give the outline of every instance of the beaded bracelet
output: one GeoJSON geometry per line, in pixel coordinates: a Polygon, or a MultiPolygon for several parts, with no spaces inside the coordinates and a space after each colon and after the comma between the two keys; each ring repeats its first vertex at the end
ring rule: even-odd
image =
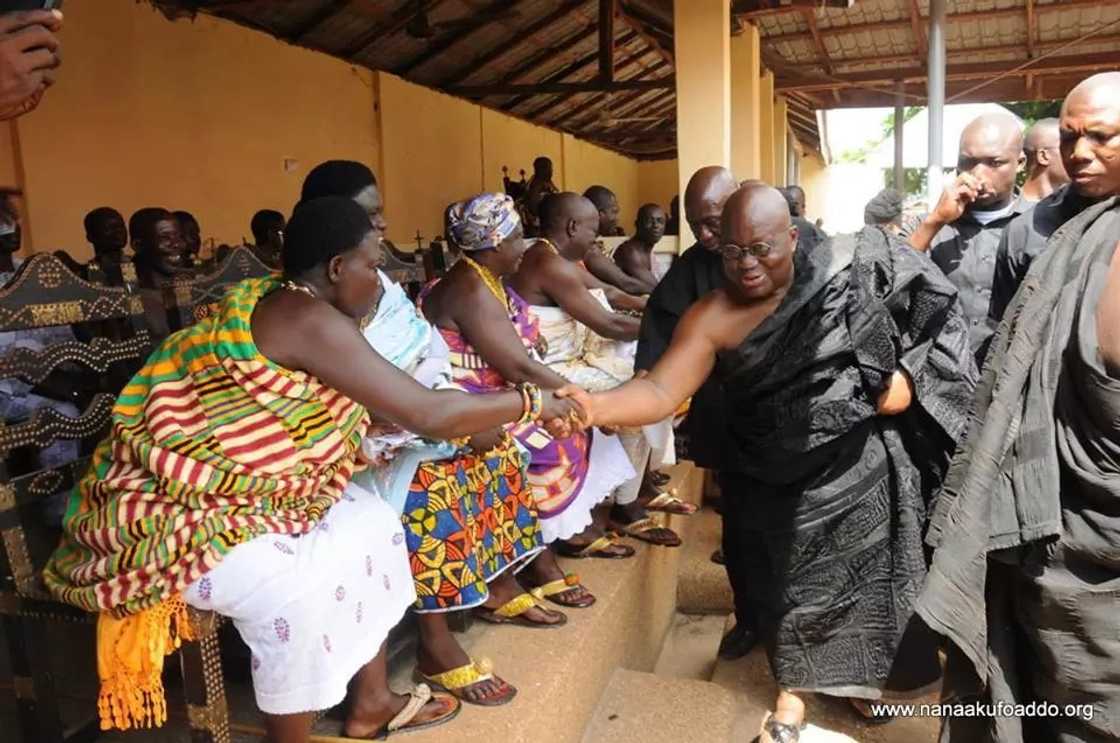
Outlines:
{"type": "Polygon", "coordinates": [[[539,385],[529,382],[523,382],[517,386],[523,397],[523,410],[521,418],[516,423],[521,424],[537,421],[540,417],[543,411],[543,393],[539,385]]]}

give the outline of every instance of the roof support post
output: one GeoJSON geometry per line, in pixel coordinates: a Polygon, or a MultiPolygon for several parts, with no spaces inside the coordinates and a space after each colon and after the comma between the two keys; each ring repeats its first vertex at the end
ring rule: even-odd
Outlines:
{"type": "Polygon", "coordinates": [[[899,80],[894,111],[893,132],[894,144],[893,183],[896,190],[903,194],[905,188],[904,165],[904,145],[903,147],[905,116],[905,100],[904,96],[905,84],[899,80]]]}
{"type": "Polygon", "coordinates": [[[943,139],[946,73],[945,21],[946,13],[946,0],[930,0],[928,79],[929,133],[928,148],[927,196],[929,208],[932,209],[940,195],[942,188],[943,158],[943,139]]]}
{"type": "MultiPolygon", "coordinates": [[[[678,170],[679,193],[683,196],[689,179],[700,168],[713,165],[731,167],[731,96],[730,5],[728,0],[689,0],[674,2],[674,36],[676,76],[678,170]]],[[[693,236],[685,220],[680,226],[680,246],[691,246],[693,236]]]]}

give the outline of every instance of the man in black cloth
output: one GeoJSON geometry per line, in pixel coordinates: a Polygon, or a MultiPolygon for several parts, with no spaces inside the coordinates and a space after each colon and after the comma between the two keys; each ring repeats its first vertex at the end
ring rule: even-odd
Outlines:
{"type": "Polygon", "coordinates": [[[894,188],[885,188],[869,201],[865,207],[864,220],[866,225],[876,227],[892,235],[898,236],[902,230],[903,198],[902,194],[894,188]]]}
{"type": "Polygon", "coordinates": [[[529,237],[539,236],[540,224],[540,217],[539,210],[541,201],[548,195],[560,192],[553,181],[554,169],[552,160],[544,155],[534,159],[533,166],[533,174],[528,183],[522,196],[519,212],[522,216],[523,228],[529,237]]]}
{"type": "Polygon", "coordinates": [[[1080,197],[1093,200],[1052,235],[1011,300],[991,345],[974,404],[965,444],[954,460],[927,539],[937,550],[918,610],[930,626],[950,639],[945,691],[950,702],[1020,705],[1044,703],[1056,706],[1056,713],[1019,716],[1006,707],[997,716],[945,718],[941,738],[944,743],[1083,743],[1120,739],[1120,638],[1116,629],[1120,610],[1120,266],[1120,73],[1107,73],[1087,79],[1066,96],[1061,117],[1063,156],[1080,197]]]}
{"type": "Polygon", "coordinates": [[[806,196],[804,191],[800,186],[792,185],[780,190],[788,203],[792,224],[797,228],[799,237],[798,244],[798,250],[810,250],[827,239],[827,235],[806,218],[806,196]]]}
{"type": "Polygon", "coordinates": [[[121,264],[125,260],[124,250],[128,243],[128,232],[122,215],[116,210],[104,205],[91,211],[83,218],[87,241],[93,246],[94,256],[88,267],[96,270],[106,276],[119,273],[121,264]]]}
{"type": "Polygon", "coordinates": [[[149,207],[138,210],[130,217],[128,226],[141,296],[147,321],[155,337],[160,340],[170,334],[170,326],[163,296],[163,287],[169,284],[177,277],[189,273],[179,221],[172,212],[160,207],[149,207]]]}
{"type": "Polygon", "coordinates": [[[937,642],[912,613],[927,572],[922,540],[927,513],[949,455],[962,433],[975,370],[953,286],[925,259],[895,245],[879,229],[834,239],[795,261],[796,233],[782,195],[769,186],[750,184],[732,195],[724,207],[721,226],[724,285],[701,298],[684,316],[666,352],[647,376],[598,395],[567,387],[561,393],[580,399],[593,425],[632,426],[661,418],[696,391],[713,371],[723,385],[728,422],[724,490],[741,497],[749,514],[740,537],[748,554],[750,597],[779,689],[775,712],[763,722],[762,743],[799,741],[804,723],[803,691],[850,698],[863,715],[886,692],[915,692],[938,680],[937,642]]]}
{"type": "Polygon", "coordinates": [[[934,209],[910,235],[910,245],[920,251],[928,251],[933,261],[957,288],[964,313],[970,325],[970,343],[978,359],[982,359],[991,330],[988,320],[988,310],[991,297],[995,256],[1004,231],[1012,219],[1030,207],[1014,194],[1016,175],[1023,164],[1023,134],[1019,120],[1009,113],[985,114],[970,122],[962,132],[957,166],[958,176],[945,190],[934,209]]]}
{"type": "Polygon", "coordinates": [[[184,252],[184,262],[187,267],[194,267],[200,265],[201,261],[200,257],[201,245],[202,240],[200,226],[196,218],[189,212],[180,210],[173,213],[179,225],[179,229],[184,252]]]}
{"type": "Polygon", "coordinates": [[[1055,118],[1045,118],[1038,121],[1028,129],[1024,137],[1025,164],[1027,177],[1021,189],[1021,196],[1025,201],[1036,203],[1048,196],[1058,188],[1070,182],[1061,158],[1060,147],[1060,127],[1059,120],[1055,118]]]}
{"type": "Polygon", "coordinates": [[[662,208],[658,204],[648,203],[639,208],[635,224],[636,230],[635,235],[617,247],[613,256],[615,262],[627,275],[642,283],[642,294],[647,294],[653,291],[659,281],[653,273],[652,258],[654,248],[665,234],[666,216],[662,208]]]}
{"type": "Polygon", "coordinates": [[[1116,184],[1106,176],[1120,155],[1120,148],[1111,135],[1120,130],[1120,73],[1110,72],[1092,76],[1073,89],[1064,101],[1060,123],[1062,162],[1072,181],[1043,199],[1030,211],[1011,222],[997,251],[989,313],[993,329],[1003,317],[1007,307],[1036,257],[1043,252],[1051,235],[1060,227],[1096,201],[1116,193],[1116,184]],[[1099,134],[1099,140],[1091,148],[1079,133],[1088,130],[1099,134]]]}
{"type": "MultiPolygon", "coordinates": [[[[663,355],[681,318],[694,303],[723,283],[720,216],[727,200],[739,186],[730,170],[715,165],[699,169],[689,181],[685,193],[685,217],[697,241],[675,261],[649,298],[642,321],[635,361],[635,371],[649,371],[663,355]]],[[[739,499],[731,502],[725,497],[721,506],[723,525],[722,554],[734,598],[736,624],[721,641],[720,655],[731,660],[746,655],[757,642],[756,625],[747,597],[749,590],[741,564],[741,542],[737,527],[741,511],[739,499]]],[[[698,466],[711,470],[722,484],[719,472],[722,467],[721,448],[724,442],[722,392],[718,381],[712,380],[694,394],[682,431],[688,439],[688,455],[698,466]]]]}
{"type": "Polygon", "coordinates": [[[254,239],[253,251],[267,266],[279,268],[281,264],[281,259],[283,243],[283,232],[285,228],[285,219],[283,214],[278,211],[265,209],[257,212],[253,215],[250,226],[254,239]]]}
{"type": "MultiPolygon", "coordinates": [[[[612,260],[612,255],[607,253],[601,240],[586,254],[583,262],[588,271],[599,280],[633,296],[641,296],[648,293],[643,283],[630,276],[612,260]]],[[[616,195],[609,189],[600,185],[593,185],[584,192],[583,196],[594,204],[599,214],[599,223],[598,234],[599,238],[616,236],[619,230],[618,219],[620,208],[616,195]]]]}

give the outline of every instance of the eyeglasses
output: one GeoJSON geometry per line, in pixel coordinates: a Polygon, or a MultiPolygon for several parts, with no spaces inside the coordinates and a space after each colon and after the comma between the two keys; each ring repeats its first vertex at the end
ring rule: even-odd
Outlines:
{"type": "Polygon", "coordinates": [[[724,259],[730,261],[739,261],[749,255],[757,259],[766,258],[775,248],[769,244],[764,242],[759,242],[746,247],[741,246],[731,243],[721,246],[720,251],[724,259]]]}

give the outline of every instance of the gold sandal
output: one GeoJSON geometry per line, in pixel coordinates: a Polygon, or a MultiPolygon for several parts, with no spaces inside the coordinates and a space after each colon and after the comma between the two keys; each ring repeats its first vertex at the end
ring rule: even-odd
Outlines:
{"type": "Polygon", "coordinates": [[[517,689],[500,679],[501,683],[505,684],[508,690],[505,694],[489,697],[482,701],[467,699],[464,694],[466,689],[476,684],[494,679],[492,663],[487,657],[476,661],[472,659],[471,663],[441,673],[428,675],[417,670],[417,674],[431,685],[444,690],[463,702],[484,706],[499,706],[509,703],[517,694],[517,689]]]}
{"type": "MultiPolygon", "coordinates": [[[[543,604],[543,600],[546,596],[544,590],[550,583],[517,596],[497,609],[489,609],[481,606],[475,613],[482,620],[496,624],[508,624],[537,629],[553,629],[561,627],[567,624],[567,617],[563,613],[554,612],[543,604]],[[533,608],[538,608],[551,614],[556,614],[560,615],[560,621],[552,623],[533,621],[523,616],[533,608]]],[[[569,587],[562,590],[570,590],[569,587]]]]}

